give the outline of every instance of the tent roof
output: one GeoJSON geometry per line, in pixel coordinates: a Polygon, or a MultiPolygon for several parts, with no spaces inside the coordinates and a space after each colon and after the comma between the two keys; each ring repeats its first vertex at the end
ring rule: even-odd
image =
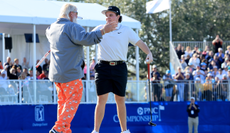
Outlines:
{"type": "MultiPolygon", "coordinates": [[[[98,25],[106,23],[105,22],[105,16],[100,12],[105,9],[106,9],[106,7],[93,3],[84,3],[68,2],[52,1],[30,0],[0,0],[0,32],[4,33],[13,34],[22,34],[26,32],[30,32],[31,33],[33,29],[33,24],[37,24],[36,29],[38,34],[44,34],[44,30],[47,26],[56,21],[59,15],[60,9],[64,3],[70,3],[76,5],[78,9],[79,15],[80,16],[84,18],[81,20],[77,20],[80,25],[87,27],[94,27],[98,25]]],[[[122,14],[123,18],[122,24],[128,26],[132,28],[140,29],[141,25],[140,22],[124,15],[123,16],[122,14]]]]}

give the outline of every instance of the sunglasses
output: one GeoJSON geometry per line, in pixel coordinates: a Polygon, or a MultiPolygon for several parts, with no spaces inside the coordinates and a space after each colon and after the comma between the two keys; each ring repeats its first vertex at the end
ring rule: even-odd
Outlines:
{"type": "Polygon", "coordinates": [[[76,11],[70,11],[77,14],[75,15],[78,15],[78,12],[76,11]]]}

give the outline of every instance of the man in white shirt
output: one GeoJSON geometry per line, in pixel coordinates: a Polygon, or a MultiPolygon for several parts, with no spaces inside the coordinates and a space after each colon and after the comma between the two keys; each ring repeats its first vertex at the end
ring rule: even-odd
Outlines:
{"type": "Polygon", "coordinates": [[[215,76],[218,77],[221,81],[223,78],[224,73],[223,75],[222,70],[220,67],[219,69],[219,73],[215,76]]]}
{"type": "Polygon", "coordinates": [[[197,66],[195,71],[193,73],[194,79],[198,78],[196,77],[200,77],[201,81],[201,83],[205,83],[204,82],[206,76],[204,71],[200,69],[200,66],[197,66]]]}
{"type": "Polygon", "coordinates": [[[8,73],[4,70],[2,70],[0,76],[0,96],[2,93],[3,95],[8,93],[7,92],[8,82],[5,77],[6,77],[6,73],[8,73]]]}
{"type": "MultiPolygon", "coordinates": [[[[119,23],[115,30],[107,34],[103,35],[102,39],[99,45],[98,57],[99,61],[95,67],[95,81],[97,92],[97,104],[95,110],[95,114],[94,129],[92,133],[98,133],[104,116],[106,101],[107,101],[109,92],[113,92],[114,93],[117,106],[117,111],[122,133],[131,133],[127,129],[126,112],[125,100],[125,96],[127,80],[127,67],[125,61],[127,60],[128,44],[130,43],[135,45],[139,47],[143,52],[147,54],[146,59],[147,63],[151,63],[153,59],[152,54],[148,47],[130,27],[124,26],[119,23]]],[[[106,17],[106,22],[109,23],[113,21],[118,22],[122,22],[122,16],[120,16],[120,9],[114,6],[109,6],[107,10],[101,11],[106,17]]],[[[100,29],[104,25],[100,25],[93,30],[100,29]]]]}

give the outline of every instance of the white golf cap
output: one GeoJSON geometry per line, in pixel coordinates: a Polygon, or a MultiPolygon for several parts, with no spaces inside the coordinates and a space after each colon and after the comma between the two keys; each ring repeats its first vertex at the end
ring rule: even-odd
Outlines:
{"type": "Polygon", "coordinates": [[[7,73],[4,69],[3,71],[2,69],[1,74],[6,74],[7,73]]]}
{"type": "Polygon", "coordinates": [[[190,99],[193,100],[191,99],[195,100],[195,97],[191,97],[190,99]]]}

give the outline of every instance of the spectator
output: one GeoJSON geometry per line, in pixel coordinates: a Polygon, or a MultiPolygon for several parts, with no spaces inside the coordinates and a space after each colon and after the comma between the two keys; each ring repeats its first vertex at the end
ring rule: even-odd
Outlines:
{"type": "Polygon", "coordinates": [[[18,67],[17,68],[16,74],[18,78],[21,74],[21,69],[22,68],[18,67]]]}
{"type": "Polygon", "coordinates": [[[3,70],[6,72],[5,75],[5,77],[4,77],[7,81],[8,77],[7,73],[8,67],[8,65],[6,65],[3,70]]]}
{"type": "Polygon", "coordinates": [[[218,69],[221,68],[221,62],[218,57],[217,54],[215,54],[213,60],[218,68],[218,69]]]}
{"type": "Polygon", "coordinates": [[[190,59],[190,55],[187,55],[185,61],[188,66],[188,64],[190,59]]]}
{"type": "Polygon", "coordinates": [[[228,66],[225,66],[223,70],[222,71],[223,74],[227,76],[228,74],[228,66]]]}
{"type": "Polygon", "coordinates": [[[213,91],[212,86],[212,80],[213,80],[211,76],[213,76],[209,73],[206,79],[206,82],[203,84],[204,88],[203,96],[201,97],[205,98],[203,100],[211,101],[212,99],[212,89],[213,91]]]}
{"type": "Polygon", "coordinates": [[[170,73],[170,70],[167,70],[165,75],[163,77],[165,88],[166,97],[166,101],[170,101],[171,97],[172,97],[173,87],[174,86],[173,79],[170,73]]]}
{"type": "MultiPolygon", "coordinates": [[[[14,67],[16,70],[19,66],[20,70],[22,70],[22,66],[20,65],[19,64],[19,59],[15,58],[14,61],[14,67]]],[[[16,73],[17,75],[17,70],[16,73]]]]}
{"type": "Polygon", "coordinates": [[[225,68],[225,65],[227,67],[228,66],[229,58],[230,57],[227,57],[223,60],[225,61],[221,64],[221,68],[225,68]]]}
{"type": "Polygon", "coordinates": [[[27,68],[23,68],[23,73],[27,74],[26,75],[26,76],[30,76],[29,72],[28,74],[28,69],[27,68]]]}
{"type": "Polygon", "coordinates": [[[216,35],[216,37],[212,42],[212,43],[214,46],[214,53],[217,53],[218,52],[218,48],[222,48],[222,43],[223,43],[222,39],[219,38],[219,35],[216,35]]]}
{"type": "Polygon", "coordinates": [[[186,48],[185,55],[184,53],[185,57],[189,56],[189,58],[192,57],[193,53],[193,50],[192,52],[190,46],[187,46],[186,48]]]}
{"type": "Polygon", "coordinates": [[[193,56],[195,54],[199,54],[198,49],[199,49],[197,45],[195,45],[193,52],[193,56]]]}
{"type": "Polygon", "coordinates": [[[186,74],[187,72],[190,76],[189,80],[193,80],[193,74],[192,76],[193,69],[189,67],[186,67],[185,72],[186,74]]]}
{"type": "Polygon", "coordinates": [[[230,44],[228,47],[227,45],[227,50],[225,51],[225,55],[228,55],[226,57],[230,58],[230,44]]]}
{"type": "Polygon", "coordinates": [[[181,55],[185,54],[184,53],[182,49],[182,48],[181,44],[178,44],[176,51],[177,55],[180,61],[181,57],[181,55]]]}
{"type": "Polygon", "coordinates": [[[3,70],[2,62],[0,60],[0,70],[3,70]]]}
{"type": "Polygon", "coordinates": [[[28,63],[25,56],[23,59],[22,68],[24,69],[25,68],[29,69],[29,61],[28,63]]]}
{"type": "Polygon", "coordinates": [[[200,60],[201,59],[197,58],[197,54],[193,54],[193,57],[189,60],[189,64],[188,65],[194,69],[196,69],[197,66],[200,65],[200,60]]]}
{"type": "Polygon", "coordinates": [[[187,63],[185,61],[185,56],[183,55],[181,55],[181,61],[180,62],[183,70],[187,67],[187,63]]]}
{"type": "Polygon", "coordinates": [[[198,56],[198,58],[200,58],[202,54],[201,49],[199,47],[197,51],[196,52],[196,53],[198,56]]]}
{"type": "Polygon", "coordinates": [[[159,80],[160,80],[158,77],[156,72],[151,73],[153,74],[152,81],[151,79],[152,85],[152,90],[153,88],[152,92],[154,92],[154,95],[152,94],[154,98],[154,101],[161,101],[162,93],[162,87],[159,80]]]}
{"type": "Polygon", "coordinates": [[[189,92],[189,86],[190,74],[189,73],[185,73],[185,78],[186,82],[185,80],[184,91],[184,100],[187,101],[188,100],[189,92]]]}
{"type": "Polygon", "coordinates": [[[205,60],[205,56],[201,54],[199,60],[200,58],[200,62],[203,62],[201,61],[205,60]]]}
{"type": "Polygon", "coordinates": [[[197,77],[195,80],[194,89],[193,91],[192,89],[192,96],[194,97],[199,101],[203,100],[202,99],[202,94],[204,90],[203,85],[201,82],[201,79],[197,77]]]}
{"type": "Polygon", "coordinates": [[[229,87],[228,84],[229,86],[228,82],[227,75],[225,75],[224,73],[223,78],[221,82],[222,82],[221,86],[222,84],[222,88],[221,92],[220,97],[222,101],[226,101],[227,99],[227,91],[229,87]]]}
{"type": "Polygon", "coordinates": [[[207,67],[206,63],[202,62],[201,64],[201,68],[200,69],[204,71],[207,71],[207,69],[206,65],[207,67]]]}
{"type": "Polygon", "coordinates": [[[205,58],[210,64],[211,60],[213,60],[213,52],[211,50],[205,57],[205,58]]]}
{"type": "Polygon", "coordinates": [[[194,71],[193,72],[194,79],[196,79],[198,76],[201,80],[201,83],[205,83],[204,82],[206,76],[204,71],[200,69],[200,66],[197,66],[197,69],[194,71]]]}
{"type": "Polygon", "coordinates": [[[22,72],[20,76],[18,78],[21,80],[25,80],[27,76],[27,73],[22,72]]]}
{"type": "Polygon", "coordinates": [[[206,45],[204,51],[202,53],[203,56],[209,55],[208,54],[210,50],[208,45],[206,45]]]}
{"type": "Polygon", "coordinates": [[[214,66],[216,66],[217,68],[215,61],[213,60],[209,63],[208,67],[209,71],[213,70],[214,66]]]}
{"type": "Polygon", "coordinates": [[[222,48],[218,48],[218,53],[216,53],[217,57],[221,64],[222,63],[224,62],[225,53],[224,55],[223,50],[222,48]]]}
{"type": "Polygon", "coordinates": [[[177,89],[179,92],[179,98],[178,96],[179,101],[184,101],[184,85],[183,81],[180,81],[185,79],[184,74],[184,72],[183,74],[180,67],[177,68],[178,72],[179,73],[176,73],[175,79],[177,79],[177,89]]]}
{"type": "Polygon", "coordinates": [[[94,80],[95,72],[94,73],[94,68],[96,64],[95,61],[95,56],[94,58],[93,56],[92,61],[90,65],[90,80],[94,80]]]}
{"type": "Polygon", "coordinates": [[[7,79],[6,76],[7,72],[5,70],[1,70],[1,71],[0,75],[1,73],[0,80],[6,80],[7,79]]]}
{"type": "Polygon", "coordinates": [[[16,71],[14,67],[13,66],[10,70],[9,77],[10,80],[14,80],[18,79],[18,76],[16,75],[16,71]]]}
{"type": "Polygon", "coordinates": [[[215,66],[213,67],[212,76],[215,77],[217,77],[215,76],[219,74],[217,66],[215,66]]]}
{"type": "Polygon", "coordinates": [[[227,75],[227,80],[230,80],[230,70],[228,68],[227,75]]]}
{"type": "Polygon", "coordinates": [[[215,77],[215,80],[213,90],[213,97],[214,99],[212,100],[218,101],[216,100],[220,99],[220,94],[221,86],[221,82],[218,77],[215,77]]]}
{"type": "Polygon", "coordinates": [[[161,78],[160,74],[157,69],[157,66],[155,65],[153,65],[152,69],[153,71],[151,73],[151,78],[153,78],[153,73],[156,73],[157,75],[157,79],[161,80],[161,78]]]}
{"type": "Polygon", "coordinates": [[[208,61],[206,59],[202,59],[204,60],[200,61],[206,64],[206,69],[208,65],[208,61]]]}
{"type": "Polygon", "coordinates": [[[49,61],[46,57],[45,62],[44,66],[43,64],[42,70],[48,71],[49,61]]]}
{"type": "Polygon", "coordinates": [[[128,101],[133,101],[132,92],[130,91],[126,91],[125,100],[128,101]]]}
{"type": "MultiPolygon", "coordinates": [[[[1,70],[0,75],[0,95],[4,95],[8,93],[7,92],[8,84],[9,84],[6,80],[6,73],[8,73],[4,70],[1,70]]],[[[1,98],[0,100],[1,102],[1,98]]]]}
{"type": "Polygon", "coordinates": [[[26,79],[29,80],[33,80],[33,70],[31,69],[29,69],[29,77],[28,75],[26,79]]]}
{"type": "Polygon", "coordinates": [[[4,67],[8,68],[7,69],[7,76],[9,76],[11,67],[12,67],[11,58],[9,57],[7,57],[7,61],[8,62],[4,63],[4,67]]]}
{"type": "Polygon", "coordinates": [[[198,129],[199,121],[198,113],[200,112],[200,107],[196,104],[195,103],[195,98],[193,97],[191,97],[191,101],[190,105],[187,106],[188,118],[189,133],[193,133],[192,132],[194,126],[194,133],[198,133],[198,129]]]}
{"type": "Polygon", "coordinates": [[[222,70],[220,67],[219,69],[218,73],[219,72],[215,77],[218,77],[220,80],[223,79],[223,75],[222,70]]]}
{"type": "Polygon", "coordinates": [[[36,79],[39,79],[39,77],[41,73],[37,70],[36,71],[36,79]]]}
{"type": "Polygon", "coordinates": [[[46,70],[42,70],[42,72],[38,77],[38,79],[45,79],[47,74],[46,75],[47,71],[46,70]]]}
{"type": "MultiPolygon", "coordinates": [[[[39,65],[40,66],[36,67],[36,69],[41,75],[42,71],[42,67],[39,65]]],[[[39,64],[37,63],[41,60],[37,60],[36,64],[39,64]]]]}

